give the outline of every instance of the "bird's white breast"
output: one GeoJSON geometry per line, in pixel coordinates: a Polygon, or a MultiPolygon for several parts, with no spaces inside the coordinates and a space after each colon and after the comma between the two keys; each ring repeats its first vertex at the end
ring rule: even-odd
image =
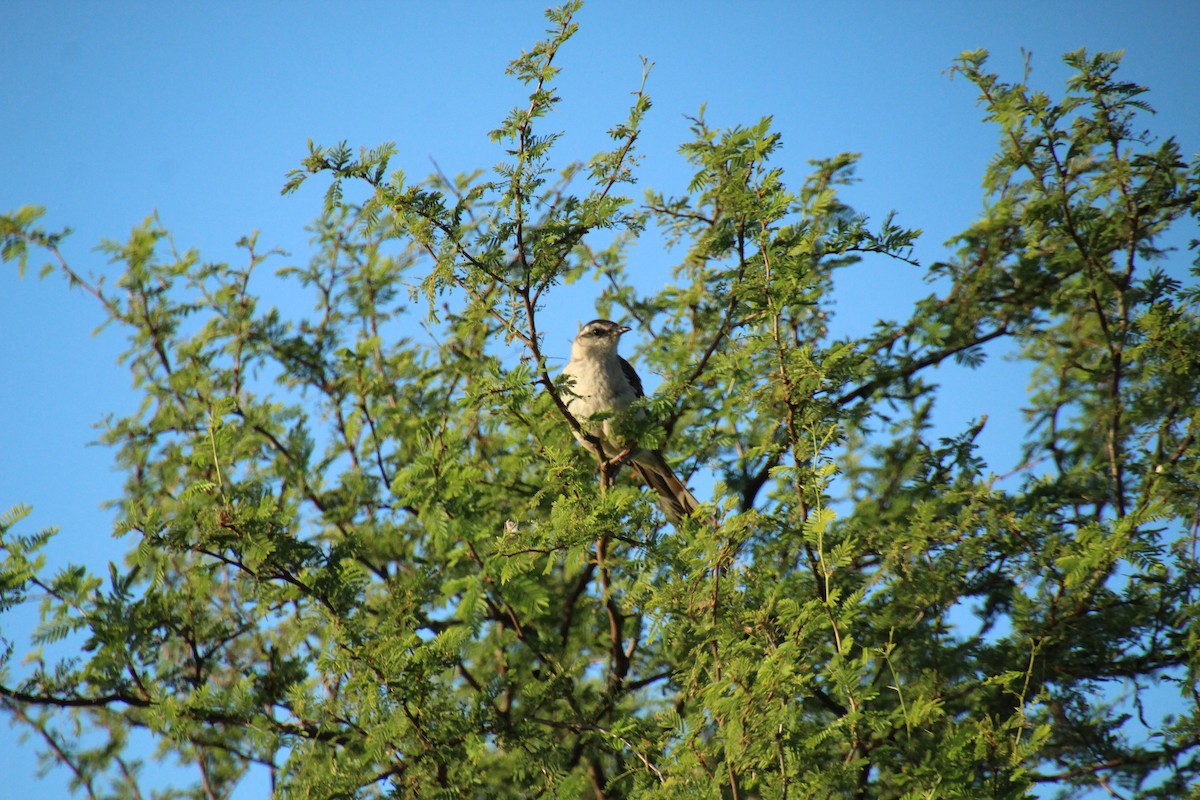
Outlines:
{"type": "Polygon", "coordinates": [[[572,414],[582,421],[595,414],[606,411],[619,412],[627,410],[636,398],[636,394],[623,373],[618,359],[573,358],[564,369],[563,374],[572,378],[573,382],[564,398],[572,414]]]}

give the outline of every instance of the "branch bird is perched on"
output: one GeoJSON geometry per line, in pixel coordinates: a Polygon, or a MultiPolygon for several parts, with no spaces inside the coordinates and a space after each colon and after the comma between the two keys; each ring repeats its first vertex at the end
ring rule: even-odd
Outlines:
{"type": "MultiPolygon", "coordinates": [[[[571,379],[564,398],[569,411],[581,423],[585,432],[599,441],[602,450],[601,457],[608,460],[617,459],[628,452],[627,458],[648,485],[657,492],[661,508],[674,523],[694,512],[700,504],[673,472],[660,451],[637,447],[636,442],[623,441],[617,434],[611,415],[626,412],[635,401],[644,395],[641,381],[635,370],[617,351],[620,336],[631,328],[602,319],[592,321],[583,326],[573,343],[570,360],[563,371],[563,376],[571,379]],[[589,424],[590,417],[609,412],[609,417],[595,424],[589,424]]],[[[577,432],[576,438],[585,441],[577,432]]]]}

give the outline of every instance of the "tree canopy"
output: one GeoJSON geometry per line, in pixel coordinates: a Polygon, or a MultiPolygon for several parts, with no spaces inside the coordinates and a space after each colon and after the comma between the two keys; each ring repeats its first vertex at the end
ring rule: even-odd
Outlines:
{"type": "Polygon", "coordinates": [[[1200,797],[1200,442],[1200,287],[1185,280],[1163,238],[1174,222],[1200,217],[1200,162],[1141,132],[1145,88],[1121,79],[1115,53],[1065,55],[1074,75],[1057,95],[988,72],[986,52],[964,52],[953,70],[974,85],[1000,145],[984,173],[984,209],[935,264],[917,265],[910,251],[919,231],[858,215],[841,197],[857,158],[845,153],[813,161],[811,174],[796,180],[771,163],[781,139],[768,120],[717,130],[698,115],[680,151],[694,172],[685,193],[634,192],[640,127],[651,106],[644,79],[606,149],[584,163],[559,163],[555,148],[556,56],[574,34],[577,2],[548,12],[548,35],[509,65],[526,97],[490,134],[504,158],[494,169],[414,181],[388,167],[396,146],[314,145],[283,191],[317,180],[327,189],[307,266],[285,266],[247,237],[243,264],[211,264],[176,248],[155,218],[105,250],[119,276],[105,281],[68,262],[32,207],[0,217],[3,257],[24,272],[31,257],[93,297],[128,335],[127,365],[142,403],[133,415],[108,420],[103,436],[127,478],[115,506],[128,554],[104,575],[73,565],[49,572],[41,551],[55,531],[25,531],[23,506],[0,515],[0,612],[40,603],[41,623],[29,643],[4,638],[0,709],[35,734],[85,797],[139,798],[152,763],[128,745],[143,730],[198,771],[173,797],[227,798],[251,769],[267,770],[278,797],[703,797],[1022,798],[1049,787],[1074,796],[1099,787],[1118,797],[1200,797]],[[625,422],[643,441],[661,446],[705,506],[672,526],[628,469],[601,481],[594,456],[579,444],[540,331],[558,288],[585,277],[602,281],[597,313],[636,327],[638,367],[664,380],[625,422]],[[1004,341],[1031,370],[1021,467],[997,477],[975,445],[990,409],[980,386],[978,422],[947,437],[931,427],[939,363],[979,364],[1004,341]],[[934,288],[908,315],[851,338],[830,334],[836,276],[864,259],[901,259],[934,288]],[[661,237],[675,265],[652,291],[628,257],[638,237],[661,237]],[[271,287],[283,280],[312,297],[309,311],[272,306],[271,287]],[[42,656],[62,641],[81,643],[78,657],[42,656]]]}

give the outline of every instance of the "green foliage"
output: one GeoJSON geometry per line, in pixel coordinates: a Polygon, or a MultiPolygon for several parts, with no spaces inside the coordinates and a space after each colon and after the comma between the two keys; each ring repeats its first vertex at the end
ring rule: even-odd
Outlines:
{"type": "Polygon", "coordinates": [[[946,260],[921,271],[909,252],[918,231],[861,217],[840,198],[856,167],[853,153],[813,161],[811,175],[795,182],[771,161],[781,142],[768,120],[718,131],[698,115],[681,150],[694,172],[685,194],[622,195],[636,180],[638,131],[650,107],[643,80],[608,149],[586,162],[555,166],[556,56],[575,30],[573,3],[549,13],[549,35],[509,66],[529,94],[490,135],[504,156],[492,171],[414,182],[388,167],[398,148],[311,147],[284,192],[318,178],[328,183],[311,263],[262,274],[271,256],[247,238],[245,266],[213,265],[175,247],[155,218],[103,249],[121,272],[111,287],[73,271],[29,208],[2,218],[3,256],[23,269],[31,248],[50,252],[54,269],[93,295],[130,338],[125,360],[143,400],[136,414],[108,421],[104,437],[129,478],[117,505],[129,555],[102,578],[72,565],[47,578],[41,549],[55,532],[17,533],[25,508],[0,516],[0,611],[40,601],[42,621],[21,664],[8,640],[0,668],[0,705],[38,735],[86,796],[138,797],[141,767],[126,751],[132,732],[145,730],[202,776],[175,797],[227,797],[251,767],[266,766],[279,797],[460,796],[1023,798],[1045,783],[1069,794],[1100,785],[1121,796],[1184,797],[1200,776],[1200,567],[1196,559],[1200,384],[1198,291],[1166,271],[1162,234],[1197,208],[1198,165],[1136,132],[1143,88],[1116,79],[1116,55],[1068,54],[1074,74],[1060,99],[985,72],[986,53],[964,53],[955,69],[979,89],[985,117],[1000,128],[1000,151],[985,172],[987,208],[946,260]],[[695,487],[712,478],[711,506],[672,530],[634,481],[600,482],[542,350],[543,307],[558,286],[585,276],[605,278],[599,314],[635,321],[648,338],[638,362],[666,379],[633,428],[657,437],[695,487]],[[1033,372],[1024,466],[1003,481],[990,474],[975,445],[987,419],[944,439],[931,434],[932,368],[949,359],[977,367],[991,340],[1008,339],[1033,372]],[[836,274],[867,258],[899,260],[943,289],[860,339],[834,340],[828,332],[836,274]],[[649,293],[625,259],[629,243],[645,230],[659,231],[681,256],[668,286],[649,293]],[[295,316],[261,302],[272,281],[292,282],[313,296],[314,312],[295,316]],[[46,661],[40,648],[75,636],[81,657],[46,661]],[[369,188],[361,205],[345,200],[346,182],[369,188]]]}

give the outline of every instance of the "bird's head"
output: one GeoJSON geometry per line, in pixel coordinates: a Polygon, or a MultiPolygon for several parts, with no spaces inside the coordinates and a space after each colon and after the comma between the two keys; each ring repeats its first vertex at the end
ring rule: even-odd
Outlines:
{"type": "Polygon", "coordinates": [[[573,343],[573,356],[598,358],[611,356],[616,353],[619,340],[622,334],[632,329],[627,326],[623,326],[609,320],[599,319],[587,323],[580,330],[573,343]]]}

